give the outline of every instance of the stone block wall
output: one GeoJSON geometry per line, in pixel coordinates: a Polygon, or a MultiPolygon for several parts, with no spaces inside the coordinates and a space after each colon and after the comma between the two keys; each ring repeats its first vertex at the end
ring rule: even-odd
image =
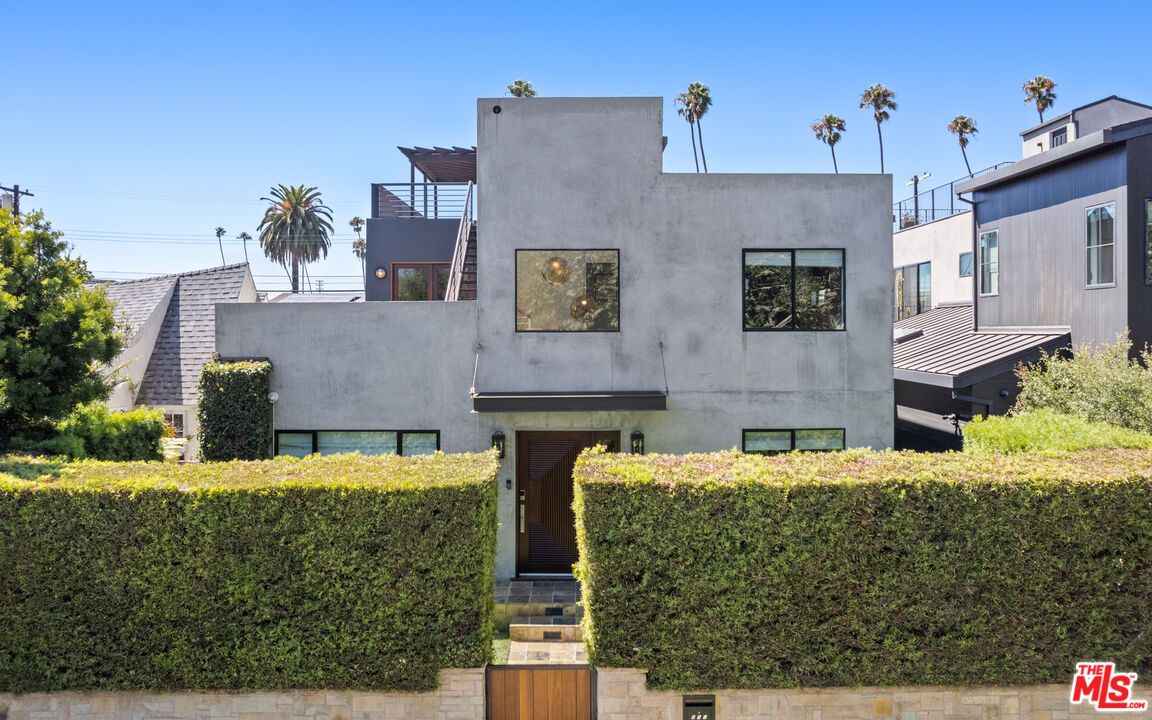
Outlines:
{"type": "Polygon", "coordinates": [[[306,691],[247,693],[205,692],[147,693],[129,692],[107,693],[33,693],[16,696],[0,693],[0,720],[6,714],[8,720],[395,720],[484,720],[484,670],[478,668],[445,670],[440,673],[440,686],[436,691],[421,693],[393,693],[306,691]]]}
{"type": "MultiPolygon", "coordinates": [[[[1014,688],[888,687],[765,690],[751,691],[724,690],[715,692],[717,720],[1087,720],[1117,713],[1102,714],[1088,704],[1070,705],[1071,673],[1068,685],[1049,685],[1014,688]]],[[[599,669],[597,673],[597,707],[599,720],[682,720],[684,693],[648,691],[645,687],[645,671],[630,669],[599,669]]],[[[1144,683],[1131,694],[1136,699],[1152,699],[1152,689],[1144,683]]],[[[1151,711],[1119,714],[1132,720],[1150,720],[1151,711]]]]}

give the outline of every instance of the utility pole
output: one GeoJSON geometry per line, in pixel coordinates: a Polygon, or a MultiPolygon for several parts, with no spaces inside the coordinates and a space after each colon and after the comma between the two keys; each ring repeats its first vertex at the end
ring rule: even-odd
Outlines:
{"type": "Polygon", "coordinates": [[[16,184],[12,188],[0,186],[0,191],[12,192],[13,201],[13,213],[17,218],[20,214],[20,199],[22,195],[32,197],[33,193],[20,189],[20,185],[16,184]]]}

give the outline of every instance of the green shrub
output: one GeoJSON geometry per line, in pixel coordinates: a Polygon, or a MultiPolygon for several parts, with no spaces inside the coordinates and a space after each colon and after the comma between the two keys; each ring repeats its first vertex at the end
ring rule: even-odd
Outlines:
{"type": "Polygon", "coordinates": [[[253,462],[189,464],[79,462],[63,468],[46,462],[0,461],[0,692],[156,689],[272,689],[295,688],[426,690],[435,686],[440,668],[482,666],[491,655],[496,517],[496,463],[493,453],[402,458],[345,456],[253,462]]]}
{"type": "Polygon", "coordinates": [[[79,406],[58,425],[59,436],[39,443],[38,450],[75,458],[88,458],[111,461],[149,461],[162,460],[161,440],[166,430],[162,411],[143,408],[126,411],[112,411],[106,405],[97,402],[79,406]]]}
{"type": "Polygon", "coordinates": [[[1032,451],[1070,451],[1097,448],[1152,448],[1152,435],[1103,423],[1093,423],[1078,417],[1043,409],[1010,416],[994,416],[986,418],[975,417],[964,429],[964,451],[970,453],[1010,453],[1032,451]]]}
{"type": "Polygon", "coordinates": [[[1114,344],[1105,346],[1079,346],[1071,358],[1058,355],[1044,355],[1037,363],[1017,370],[1021,391],[1013,408],[1014,413],[1045,409],[1068,415],[1074,415],[1092,422],[1102,422],[1139,431],[1152,433],[1152,369],[1152,356],[1147,349],[1135,359],[1129,359],[1131,342],[1123,335],[1114,344]]]}
{"type": "Polygon", "coordinates": [[[216,357],[202,368],[199,386],[198,415],[201,459],[209,461],[255,460],[272,457],[272,405],[268,400],[272,367],[268,361],[221,362],[216,357]]]}
{"type": "Polygon", "coordinates": [[[925,685],[1010,685],[1066,682],[1077,661],[1095,657],[1145,674],[1152,666],[1152,451],[1109,450],[1079,453],[988,456],[850,452],[766,457],[729,453],[675,457],[584,454],[576,465],[576,508],[586,641],[591,661],[598,666],[647,668],[650,685],[670,689],[925,685]]]}

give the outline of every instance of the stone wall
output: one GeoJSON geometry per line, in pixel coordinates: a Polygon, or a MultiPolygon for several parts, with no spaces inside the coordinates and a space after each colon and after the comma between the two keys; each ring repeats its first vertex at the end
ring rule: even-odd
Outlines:
{"type": "MultiPolygon", "coordinates": [[[[1072,706],[1069,702],[1071,685],[1046,685],[1015,688],[964,688],[936,687],[910,688],[836,688],[799,690],[715,691],[717,720],[962,720],[1074,720],[1098,718],[1102,715],[1087,703],[1072,706]]],[[[681,720],[684,693],[647,691],[645,687],[645,671],[630,669],[599,669],[597,673],[597,707],[599,720],[681,720]]],[[[1143,684],[1131,694],[1136,699],[1152,698],[1152,690],[1143,684]]],[[[1152,711],[1125,714],[1133,720],[1146,720],[1152,716],[1152,711]]]]}
{"type": "Polygon", "coordinates": [[[296,691],[235,694],[210,692],[147,693],[131,692],[109,693],[35,693],[16,696],[0,693],[0,719],[7,713],[7,720],[391,720],[395,719],[452,720],[484,720],[484,671],[480,669],[454,669],[441,671],[439,690],[425,693],[395,693],[296,691]]]}

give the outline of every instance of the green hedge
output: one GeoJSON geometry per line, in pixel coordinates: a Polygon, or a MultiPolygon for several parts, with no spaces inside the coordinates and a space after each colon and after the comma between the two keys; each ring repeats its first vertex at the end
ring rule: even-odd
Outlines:
{"type": "Polygon", "coordinates": [[[174,466],[154,463],[56,463],[18,458],[0,465],[0,692],[141,689],[230,689],[341,688],[382,690],[425,690],[435,686],[440,668],[482,666],[491,656],[496,515],[496,461],[493,454],[401,458],[348,456],[174,466]]]}
{"type": "Polygon", "coordinates": [[[1152,452],[1111,450],[1067,454],[986,456],[850,452],[766,457],[728,453],[679,457],[584,454],[577,464],[576,507],[586,642],[591,661],[599,666],[648,668],[650,685],[670,689],[924,685],[1007,685],[1067,682],[1078,660],[1099,659],[1142,674],[1152,671],[1152,452]]]}
{"type": "Polygon", "coordinates": [[[162,410],[139,408],[128,411],[112,411],[104,403],[95,402],[79,406],[58,425],[59,436],[40,443],[38,449],[75,458],[89,458],[112,461],[163,460],[161,440],[166,430],[162,410]]]}
{"type": "Polygon", "coordinates": [[[266,361],[222,362],[216,357],[203,366],[199,383],[198,418],[201,459],[206,461],[257,460],[272,456],[272,419],[273,407],[268,398],[272,365],[266,361]]]}
{"type": "Polygon", "coordinates": [[[1104,423],[1090,422],[1082,418],[1045,409],[1005,416],[977,417],[964,427],[964,451],[970,453],[1010,453],[1030,451],[1068,451],[1099,448],[1152,448],[1152,435],[1104,423]]]}

